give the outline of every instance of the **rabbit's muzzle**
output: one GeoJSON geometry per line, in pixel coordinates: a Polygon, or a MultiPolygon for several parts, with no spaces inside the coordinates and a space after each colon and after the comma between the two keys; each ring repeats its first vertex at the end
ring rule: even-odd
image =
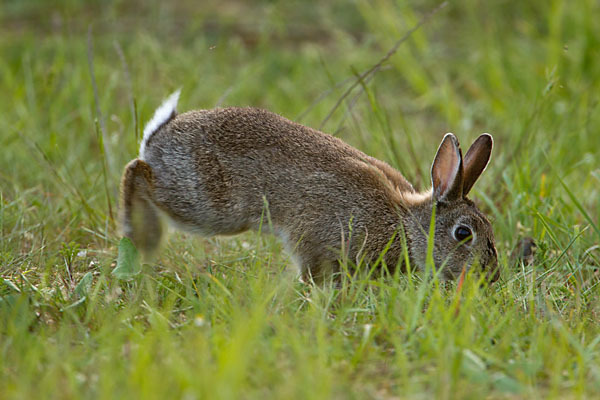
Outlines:
{"type": "Polygon", "coordinates": [[[490,261],[488,263],[485,267],[486,271],[487,271],[486,275],[489,282],[493,282],[497,281],[500,277],[500,273],[499,266],[497,258],[497,251],[492,241],[488,239],[487,242],[487,250],[488,256],[490,261]]]}

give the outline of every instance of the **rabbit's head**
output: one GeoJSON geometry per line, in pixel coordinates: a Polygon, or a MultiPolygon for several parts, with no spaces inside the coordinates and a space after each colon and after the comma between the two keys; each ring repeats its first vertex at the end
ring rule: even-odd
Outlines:
{"type": "Polygon", "coordinates": [[[411,243],[411,256],[418,265],[425,265],[427,250],[427,241],[432,211],[435,207],[435,229],[433,257],[437,271],[441,268],[440,279],[450,279],[457,278],[465,267],[469,269],[472,265],[479,265],[487,274],[489,279],[493,281],[498,279],[497,253],[491,224],[482,212],[466,196],[488,164],[491,154],[493,143],[492,137],[488,134],[482,135],[473,143],[463,159],[458,141],[453,134],[447,133],[444,138],[437,152],[431,169],[432,195],[413,209],[412,217],[419,220],[417,226],[407,227],[407,236],[411,243]]]}

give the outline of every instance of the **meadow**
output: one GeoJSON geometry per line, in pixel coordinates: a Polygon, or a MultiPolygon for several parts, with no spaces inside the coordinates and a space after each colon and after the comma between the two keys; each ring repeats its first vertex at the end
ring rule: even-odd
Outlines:
{"type": "Polygon", "coordinates": [[[78,1],[6,0],[0,8],[0,399],[48,398],[239,399],[265,398],[362,399],[598,398],[600,390],[600,5],[594,0],[453,1],[438,9],[440,1],[367,0],[341,1],[78,1]],[[414,274],[344,276],[342,284],[313,287],[299,282],[288,254],[274,237],[254,232],[232,237],[203,238],[178,232],[169,234],[155,262],[114,273],[119,250],[118,191],[122,167],[136,156],[142,128],[165,96],[182,87],[179,111],[230,105],[261,107],[339,137],[368,154],[389,162],[421,190],[430,186],[429,167],[443,134],[453,131],[465,146],[484,131],[494,135],[495,145],[491,163],[470,195],[492,219],[502,271],[500,281],[488,286],[470,273],[461,285],[414,274]],[[533,258],[515,257],[524,238],[532,238],[537,246],[533,258]],[[360,74],[377,65],[398,42],[397,50],[362,80],[360,74]]]}

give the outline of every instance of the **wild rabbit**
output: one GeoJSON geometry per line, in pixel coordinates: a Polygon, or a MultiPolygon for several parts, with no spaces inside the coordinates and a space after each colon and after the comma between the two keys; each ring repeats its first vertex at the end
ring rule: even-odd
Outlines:
{"type": "Polygon", "coordinates": [[[498,279],[497,258],[492,229],[488,220],[466,196],[490,160],[493,142],[489,134],[480,135],[463,158],[456,138],[451,132],[444,136],[431,167],[432,190],[419,193],[401,174],[386,163],[366,155],[337,138],[288,120],[274,113],[254,108],[221,108],[177,114],[175,110],[179,96],[178,90],[161,105],[145,128],[139,156],[125,167],[121,185],[123,233],[145,254],[150,254],[158,247],[162,232],[160,215],[165,214],[179,228],[203,235],[232,235],[251,229],[268,228],[281,239],[299,266],[303,279],[321,279],[336,269],[342,257],[357,263],[373,263],[384,251],[383,260],[389,268],[405,268],[404,244],[412,268],[423,269],[426,262],[428,235],[432,212],[435,204],[434,263],[441,279],[455,278],[475,263],[484,267],[490,280],[498,279]]]}

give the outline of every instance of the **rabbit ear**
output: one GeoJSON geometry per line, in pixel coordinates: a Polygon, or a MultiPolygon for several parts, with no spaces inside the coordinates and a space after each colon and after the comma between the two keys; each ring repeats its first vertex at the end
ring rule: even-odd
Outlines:
{"type": "Polygon", "coordinates": [[[468,150],[464,158],[464,173],[463,196],[466,196],[476,181],[485,169],[489,162],[493,146],[493,140],[491,135],[484,133],[478,137],[468,150]]]}
{"type": "Polygon", "coordinates": [[[452,133],[447,133],[444,137],[439,147],[431,169],[431,175],[433,187],[433,197],[435,201],[449,201],[456,200],[462,197],[463,191],[463,172],[462,155],[460,150],[458,141],[452,133]]]}

